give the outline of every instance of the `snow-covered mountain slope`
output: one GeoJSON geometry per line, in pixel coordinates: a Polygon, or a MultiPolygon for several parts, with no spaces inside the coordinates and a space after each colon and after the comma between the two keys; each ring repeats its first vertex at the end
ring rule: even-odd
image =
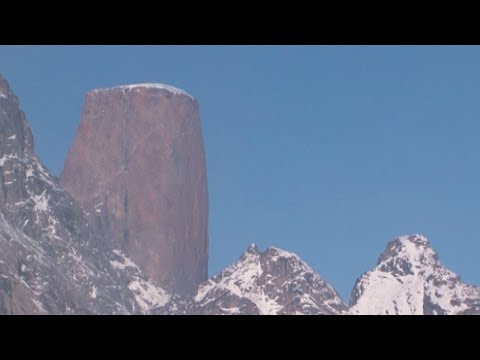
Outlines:
{"type": "Polygon", "coordinates": [[[286,314],[340,314],[346,312],[347,308],[336,291],[311,268],[296,255],[276,248],[270,248],[261,253],[256,246],[252,245],[241,257],[238,261],[205,283],[201,285],[192,303],[188,306],[187,313],[194,314],[261,314],[265,315],[286,314]]]}
{"type": "Polygon", "coordinates": [[[464,284],[458,275],[446,268],[439,262],[437,254],[423,235],[412,235],[398,238],[390,242],[378,261],[377,266],[372,270],[362,275],[357,281],[351,294],[351,314],[471,314],[480,313],[480,288],[464,284]]]}
{"type": "MultiPolygon", "coordinates": [[[[33,137],[24,114],[20,109],[18,100],[5,80],[0,75],[0,314],[480,314],[480,288],[464,284],[456,274],[443,266],[426,238],[420,235],[405,236],[391,241],[379,259],[376,267],[359,278],[352,292],[350,310],[343,302],[335,290],[295,254],[275,248],[260,252],[256,246],[251,246],[237,262],[201,285],[193,296],[170,295],[148,278],[122,248],[92,229],[94,223],[88,221],[83,210],[67,192],[63,190],[35,154],[33,137]]],[[[193,273],[187,269],[183,275],[187,277],[193,273]]],[[[102,222],[102,226],[109,226],[109,222],[102,222]]],[[[180,261],[188,262],[183,256],[180,261]]]]}
{"type": "Polygon", "coordinates": [[[0,153],[0,314],[81,314],[85,313],[116,314],[144,313],[155,307],[164,305],[169,299],[168,294],[150,282],[144,274],[120,252],[115,252],[106,244],[94,236],[90,230],[82,210],[67,193],[58,186],[57,181],[41,163],[34,151],[33,137],[24,114],[19,108],[18,99],[12,92],[7,82],[0,75],[0,153]]]}

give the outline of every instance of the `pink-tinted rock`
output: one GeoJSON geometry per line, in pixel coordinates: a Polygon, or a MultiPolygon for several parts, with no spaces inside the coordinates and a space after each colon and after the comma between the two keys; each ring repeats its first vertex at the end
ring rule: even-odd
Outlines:
{"type": "Polygon", "coordinates": [[[189,95],[180,90],[162,85],[145,84],[90,91],[86,96],[81,122],[73,144],[68,154],[63,172],[60,177],[60,183],[80,204],[88,214],[89,221],[97,233],[123,250],[154,280],[167,289],[181,294],[194,291],[197,285],[207,279],[208,245],[208,200],[205,156],[197,102],[189,95]]]}

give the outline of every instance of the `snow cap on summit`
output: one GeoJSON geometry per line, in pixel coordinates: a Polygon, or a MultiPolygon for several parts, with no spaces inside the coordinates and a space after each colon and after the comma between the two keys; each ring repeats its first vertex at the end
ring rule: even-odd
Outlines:
{"type": "Polygon", "coordinates": [[[149,89],[164,90],[169,92],[175,95],[184,95],[192,99],[194,99],[192,95],[183,90],[173,86],[161,83],[143,83],[139,84],[122,85],[106,88],[95,89],[89,92],[92,93],[102,92],[115,90],[132,91],[140,91],[140,89],[149,89]]]}

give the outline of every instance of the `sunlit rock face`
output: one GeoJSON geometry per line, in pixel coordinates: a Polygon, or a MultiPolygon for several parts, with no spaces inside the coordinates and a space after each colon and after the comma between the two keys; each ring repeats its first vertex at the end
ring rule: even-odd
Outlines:
{"type": "Polygon", "coordinates": [[[207,279],[208,245],[208,200],[205,156],[197,101],[183,91],[163,84],[141,84],[90,91],[86,96],[82,118],[73,144],[69,152],[59,182],[79,203],[87,214],[90,225],[99,236],[125,252],[154,281],[173,293],[184,294],[193,293],[198,285],[207,279]]]}

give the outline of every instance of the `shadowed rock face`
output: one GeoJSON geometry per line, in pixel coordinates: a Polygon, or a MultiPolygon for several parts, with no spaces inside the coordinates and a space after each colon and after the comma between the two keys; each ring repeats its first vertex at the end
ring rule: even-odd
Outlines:
{"type": "Polygon", "coordinates": [[[91,91],[86,96],[81,122],[73,144],[68,154],[63,172],[60,177],[60,183],[80,204],[86,212],[90,224],[100,236],[126,252],[152,279],[173,292],[183,294],[193,292],[196,286],[207,279],[208,241],[207,229],[208,215],[208,199],[205,157],[197,103],[192,97],[180,90],[163,85],[147,84],[91,91]]]}

